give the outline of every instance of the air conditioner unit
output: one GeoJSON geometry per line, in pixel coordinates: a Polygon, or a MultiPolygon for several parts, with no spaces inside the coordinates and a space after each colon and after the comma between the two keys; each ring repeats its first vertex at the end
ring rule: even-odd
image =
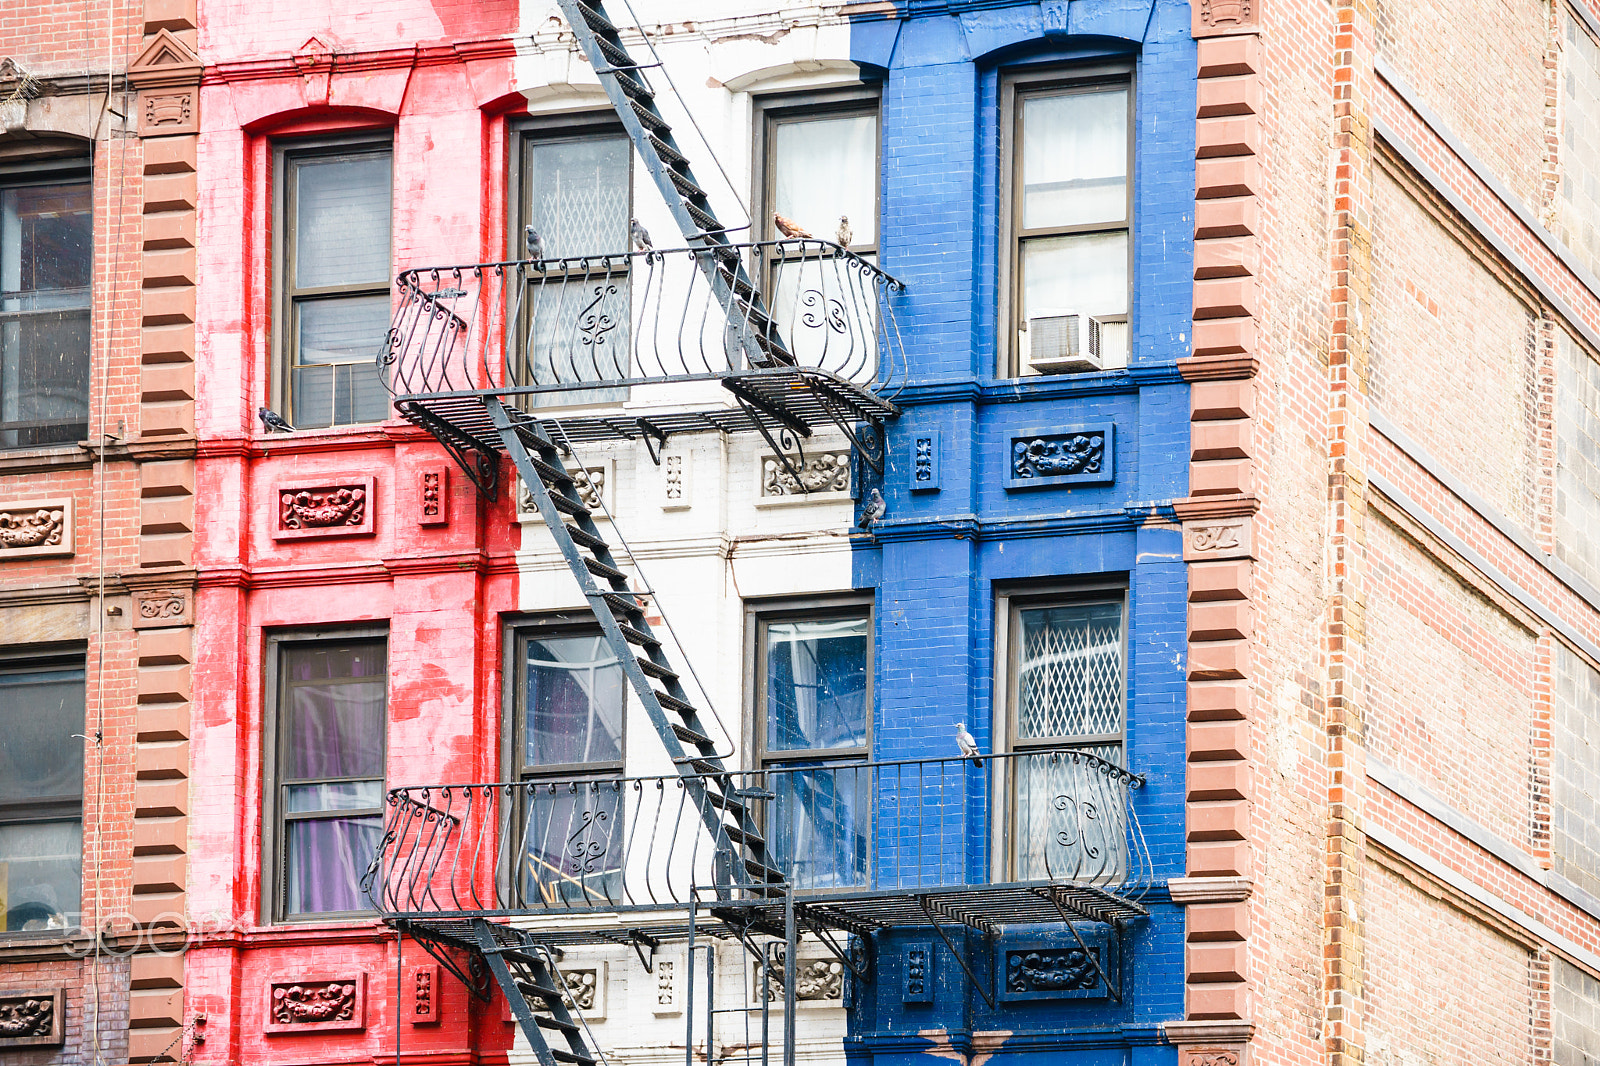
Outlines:
{"type": "Polygon", "coordinates": [[[1027,320],[1026,335],[1027,365],[1036,373],[1045,374],[1067,372],[1098,371],[1104,369],[1102,353],[1102,325],[1098,319],[1078,312],[1043,312],[1027,320]]]}

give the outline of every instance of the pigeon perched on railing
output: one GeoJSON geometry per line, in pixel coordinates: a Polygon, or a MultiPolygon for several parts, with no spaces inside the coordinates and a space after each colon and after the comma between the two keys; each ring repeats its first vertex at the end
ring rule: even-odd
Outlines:
{"type": "Polygon", "coordinates": [[[533,225],[529,224],[525,228],[524,234],[526,255],[529,259],[541,261],[545,258],[545,247],[543,239],[533,225]]]}
{"type": "Polygon", "coordinates": [[[860,521],[861,528],[866,529],[884,517],[887,509],[886,502],[878,488],[872,488],[867,500],[862,507],[860,521]]]}
{"type": "Polygon", "coordinates": [[[972,758],[976,767],[982,767],[982,759],[978,757],[981,753],[976,741],[968,731],[963,722],[957,722],[956,727],[956,741],[963,757],[972,758]]]}
{"type": "Polygon", "coordinates": [[[773,219],[775,226],[784,237],[799,239],[814,239],[812,234],[797,223],[779,214],[774,214],[773,219]]]}
{"type": "Polygon", "coordinates": [[[836,234],[836,243],[844,248],[849,248],[853,235],[853,231],[847,216],[841,214],[836,234]]]}
{"type": "Polygon", "coordinates": [[[648,252],[653,250],[652,242],[647,230],[641,225],[637,219],[630,219],[630,234],[633,246],[637,251],[648,252]]]}
{"type": "Polygon", "coordinates": [[[292,432],[294,427],[278,414],[264,406],[258,409],[258,417],[267,431],[292,432]]]}

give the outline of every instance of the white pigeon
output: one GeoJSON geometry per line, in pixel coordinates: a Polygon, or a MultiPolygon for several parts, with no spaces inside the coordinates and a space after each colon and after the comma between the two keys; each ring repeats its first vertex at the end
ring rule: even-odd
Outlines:
{"type": "Polygon", "coordinates": [[[975,767],[982,767],[982,759],[978,758],[980,751],[976,741],[969,732],[963,722],[957,722],[956,727],[956,740],[963,757],[973,758],[975,767]]]}
{"type": "Polygon", "coordinates": [[[850,247],[853,231],[847,216],[841,214],[836,235],[836,243],[842,247],[846,248],[850,247]]]}

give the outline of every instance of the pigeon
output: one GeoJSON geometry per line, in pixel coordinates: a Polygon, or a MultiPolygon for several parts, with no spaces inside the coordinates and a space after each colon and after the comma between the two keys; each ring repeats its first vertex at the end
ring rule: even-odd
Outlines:
{"type": "Polygon", "coordinates": [[[529,259],[542,261],[545,257],[545,248],[543,239],[533,225],[529,224],[525,228],[525,247],[529,259]]]}
{"type": "Polygon", "coordinates": [[[886,502],[877,487],[870,490],[867,502],[862,506],[860,524],[863,529],[868,528],[882,518],[886,512],[886,502]]]}
{"type": "Polygon", "coordinates": [[[779,214],[774,214],[773,220],[776,227],[786,238],[809,239],[814,239],[812,234],[795,222],[779,214]]]}
{"type": "Polygon", "coordinates": [[[979,767],[983,765],[979,749],[975,740],[968,731],[964,723],[958,722],[956,726],[956,740],[963,757],[972,758],[975,766],[979,767]]]}
{"type": "Polygon", "coordinates": [[[641,225],[637,219],[630,219],[630,235],[635,250],[646,252],[653,251],[653,246],[648,231],[641,225]]]}
{"type": "Polygon", "coordinates": [[[258,409],[258,417],[267,431],[292,432],[294,427],[278,414],[264,406],[258,409]]]}
{"type": "Polygon", "coordinates": [[[847,216],[841,214],[836,235],[836,243],[842,247],[846,248],[850,247],[853,231],[847,216]]]}

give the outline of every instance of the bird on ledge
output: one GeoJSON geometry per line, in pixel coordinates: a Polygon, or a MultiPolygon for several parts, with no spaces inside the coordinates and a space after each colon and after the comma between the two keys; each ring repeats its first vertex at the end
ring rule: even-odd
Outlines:
{"type": "Polygon", "coordinates": [[[959,721],[956,725],[956,737],[957,743],[963,757],[972,758],[976,767],[982,767],[982,759],[978,757],[981,753],[976,741],[968,731],[964,723],[959,721]]]}
{"type": "Polygon", "coordinates": [[[812,234],[797,223],[779,214],[774,214],[773,219],[775,226],[784,237],[799,239],[814,239],[812,234]]]}
{"type": "Polygon", "coordinates": [[[292,432],[294,427],[278,414],[265,406],[258,408],[258,416],[267,432],[292,432]]]}
{"type": "Polygon", "coordinates": [[[841,215],[836,233],[836,243],[844,248],[849,248],[853,234],[852,228],[846,215],[841,215]]]}

